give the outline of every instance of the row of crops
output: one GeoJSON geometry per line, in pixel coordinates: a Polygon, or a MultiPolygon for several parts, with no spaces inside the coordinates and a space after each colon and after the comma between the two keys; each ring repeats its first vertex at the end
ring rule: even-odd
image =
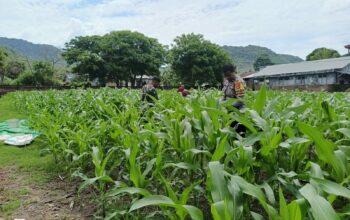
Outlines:
{"type": "Polygon", "coordinates": [[[47,147],[46,151],[53,155],[58,165],[66,167],[73,175],[82,179],[80,190],[89,189],[96,193],[96,201],[100,211],[96,214],[99,218],[112,219],[211,219],[219,220],[240,219],[350,219],[350,175],[350,94],[342,93],[314,93],[266,91],[264,87],[258,92],[250,92],[245,96],[246,109],[242,112],[230,108],[230,103],[220,103],[221,92],[216,90],[202,91],[193,91],[190,97],[184,98],[175,91],[160,91],[160,100],[154,105],[141,104],[139,91],[122,89],[78,90],[15,93],[17,105],[24,111],[28,112],[30,122],[42,135],[47,147]],[[242,136],[235,132],[229,125],[236,120],[247,127],[247,133],[242,136]]]}

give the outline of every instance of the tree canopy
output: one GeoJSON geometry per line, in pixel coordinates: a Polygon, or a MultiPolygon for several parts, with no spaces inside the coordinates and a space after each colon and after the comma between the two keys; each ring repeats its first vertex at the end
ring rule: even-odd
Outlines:
{"type": "Polygon", "coordinates": [[[271,65],[275,64],[271,61],[271,60],[268,55],[264,54],[263,54],[259,56],[258,56],[255,61],[253,65],[255,70],[255,71],[259,71],[261,68],[271,65]]]}
{"type": "Polygon", "coordinates": [[[5,75],[9,78],[13,80],[14,79],[18,78],[18,76],[26,70],[25,64],[23,62],[16,60],[10,60],[12,61],[8,61],[8,62],[5,69],[5,75]]]}
{"type": "Polygon", "coordinates": [[[156,39],[148,37],[139,32],[125,31],[114,31],[102,36],[94,36],[78,37],[67,43],[63,56],[66,60],[68,64],[73,64],[73,72],[74,72],[80,75],[84,75],[91,80],[98,78],[102,85],[103,84],[108,81],[114,81],[114,82],[122,80],[135,82],[137,74],[141,76],[148,75],[159,75],[159,69],[164,62],[165,53],[165,49],[156,39]]]}
{"type": "Polygon", "coordinates": [[[340,55],[336,50],[332,49],[324,48],[324,47],[322,48],[318,48],[314,50],[308,55],[307,55],[306,59],[307,61],[318,60],[324,59],[335,58],[340,57],[340,55]]]}
{"type": "Polygon", "coordinates": [[[183,35],[176,38],[173,45],[169,55],[172,68],[175,74],[179,76],[182,81],[182,83],[194,86],[195,83],[202,84],[206,83],[214,85],[222,81],[222,66],[228,63],[232,63],[232,60],[226,52],[221,49],[218,45],[214,44],[207,40],[206,41],[202,35],[192,34],[183,35]]]}
{"type": "Polygon", "coordinates": [[[65,44],[66,47],[62,55],[69,65],[73,65],[72,71],[77,74],[87,78],[91,80],[98,78],[100,82],[105,82],[106,78],[106,72],[104,66],[104,61],[100,55],[101,51],[100,42],[101,36],[80,36],[73,39],[69,42],[65,44]]]}
{"type": "Polygon", "coordinates": [[[58,83],[53,78],[55,71],[51,63],[47,61],[37,61],[33,63],[33,65],[32,72],[26,72],[20,75],[17,80],[16,79],[17,84],[26,85],[34,85],[38,86],[49,85],[54,85],[58,83]]]}

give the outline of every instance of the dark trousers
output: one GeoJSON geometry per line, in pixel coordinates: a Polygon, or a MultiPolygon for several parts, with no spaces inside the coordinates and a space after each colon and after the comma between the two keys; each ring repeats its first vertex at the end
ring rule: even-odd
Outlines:
{"type": "MultiPolygon", "coordinates": [[[[246,131],[246,127],[238,122],[237,121],[233,121],[230,126],[231,128],[235,129],[236,132],[242,136],[245,136],[246,131]]],[[[235,102],[232,106],[237,109],[240,110],[244,108],[245,106],[243,102],[239,101],[237,102],[235,102]]]]}

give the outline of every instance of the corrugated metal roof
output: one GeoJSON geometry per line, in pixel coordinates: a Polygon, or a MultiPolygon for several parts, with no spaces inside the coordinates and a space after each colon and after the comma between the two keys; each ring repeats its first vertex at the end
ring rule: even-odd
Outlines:
{"type": "Polygon", "coordinates": [[[323,72],[329,70],[341,69],[345,67],[350,64],[350,57],[343,57],[339,58],[336,58],[328,59],[313,61],[307,61],[296,63],[284,64],[268,66],[256,73],[255,73],[254,77],[263,77],[268,76],[281,75],[295,73],[304,73],[323,72]]]}

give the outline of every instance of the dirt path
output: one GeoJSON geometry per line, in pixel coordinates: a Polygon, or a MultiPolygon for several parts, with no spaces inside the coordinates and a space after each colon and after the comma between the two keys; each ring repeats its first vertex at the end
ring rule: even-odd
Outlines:
{"type": "Polygon", "coordinates": [[[84,195],[85,198],[78,198],[77,193],[76,184],[71,183],[63,178],[58,177],[44,184],[36,185],[25,180],[30,178],[31,173],[25,172],[20,172],[14,167],[0,168],[0,219],[24,219],[28,220],[55,219],[92,219],[95,210],[91,200],[84,195]]]}

